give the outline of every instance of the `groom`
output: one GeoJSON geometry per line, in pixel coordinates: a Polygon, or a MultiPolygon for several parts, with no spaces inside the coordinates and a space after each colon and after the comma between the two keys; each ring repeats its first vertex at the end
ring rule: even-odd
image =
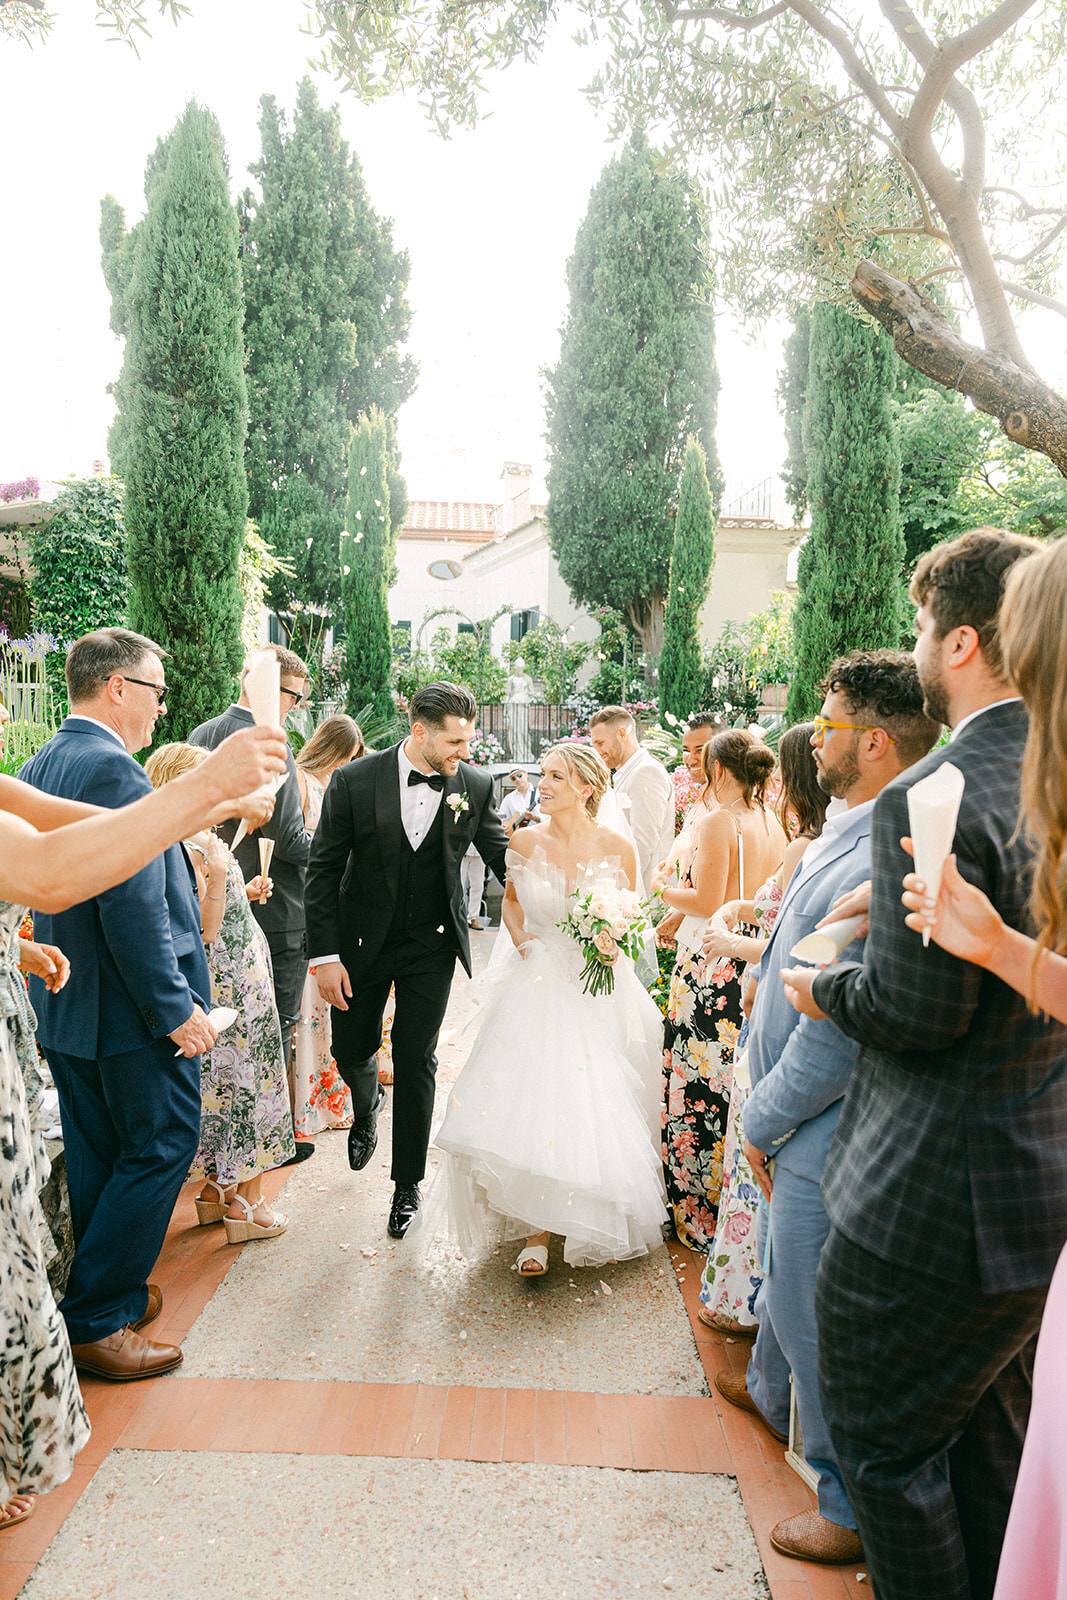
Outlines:
{"type": "Polygon", "coordinates": [[[394,1092],[392,1177],[395,1188],[387,1226],[391,1237],[402,1238],[419,1207],[434,1101],[437,1037],[446,1008],[457,954],[470,974],[470,947],[459,864],[471,843],[502,882],[507,838],[492,804],[492,779],[467,761],[478,706],[468,690],[442,681],[419,688],[410,701],[411,734],[399,745],[337,769],[328,785],[307,871],[305,903],[308,947],[320,995],[331,1004],[333,1049],[342,1076],[352,1091],[354,1119],[347,1146],[352,1170],[364,1169],[376,1149],[376,1123],[385,1092],[378,1087],[375,1055],[381,1044],[383,1012],[393,985],[396,1005],[392,1029],[394,1092]]]}

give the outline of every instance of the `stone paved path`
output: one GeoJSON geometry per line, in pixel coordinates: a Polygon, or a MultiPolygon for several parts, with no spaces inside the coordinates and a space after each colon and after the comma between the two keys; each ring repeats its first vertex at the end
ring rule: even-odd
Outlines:
{"type": "MultiPolygon", "coordinates": [[[[694,1315],[701,1262],[679,1247],[601,1272],[569,1271],[558,1258],[544,1284],[519,1284],[510,1246],[482,1262],[466,1263],[442,1241],[394,1244],[385,1234],[389,1124],[383,1114],[379,1152],[363,1175],[348,1171],[343,1133],[321,1134],[314,1160],[266,1184],[292,1216],[283,1238],[232,1250],[219,1229],[198,1229],[189,1188],[179,1203],[155,1277],[165,1294],[158,1336],[183,1342],[185,1364],[172,1377],[124,1386],[85,1381],[94,1432],[70,1483],[41,1502],[31,1521],[0,1538],[0,1600],[178,1600],[310,1597],[316,1600],[586,1600],[673,1595],[693,1600],[838,1600],[871,1594],[856,1574],[785,1561],[766,1538],[775,1521],[812,1503],[765,1428],[708,1393],[715,1370],[744,1367],[749,1345],[713,1334],[694,1315]]],[[[457,983],[441,1046],[440,1091],[447,1092],[466,1050],[466,983],[457,983]]],[[[492,939],[476,938],[476,961],[484,962],[492,939]]]]}

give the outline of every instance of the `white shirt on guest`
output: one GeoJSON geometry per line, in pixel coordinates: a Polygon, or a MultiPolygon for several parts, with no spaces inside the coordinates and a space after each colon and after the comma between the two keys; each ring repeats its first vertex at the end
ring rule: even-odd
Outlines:
{"type": "Polygon", "coordinates": [[[515,787],[502,798],[498,814],[502,825],[513,817],[518,817],[528,812],[538,816],[539,809],[536,791],[531,784],[524,796],[515,787]]]}
{"type": "Polygon", "coordinates": [[[636,845],[642,890],[649,893],[652,874],[659,863],[665,860],[674,842],[675,797],[673,783],[665,768],[643,748],[639,748],[614,774],[613,785],[615,793],[624,799],[628,823],[636,845]]]}
{"type": "Polygon", "coordinates": [[[442,803],[443,791],[425,782],[410,786],[408,780],[409,774],[418,770],[406,755],[405,743],[401,742],[398,748],[401,820],[406,835],[413,850],[417,850],[430,828],[442,803]]]}

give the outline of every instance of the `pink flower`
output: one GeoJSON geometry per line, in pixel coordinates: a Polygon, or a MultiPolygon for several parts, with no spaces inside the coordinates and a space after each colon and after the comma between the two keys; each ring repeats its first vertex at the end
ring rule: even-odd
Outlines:
{"type": "Polygon", "coordinates": [[[730,1243],[737,1244],[741,1243],[750,1231],[751,1219],[746,1212],[738,1212],[726,1219],[724,1230],[726,1238],[730,1243]]]}
{"type": "Polygon", "coordinates": [[[609,960],[613,960],[619,950],[616,941],[608,929],[602,929],[593,939],[594,946],[600,954],[609,960]]]}

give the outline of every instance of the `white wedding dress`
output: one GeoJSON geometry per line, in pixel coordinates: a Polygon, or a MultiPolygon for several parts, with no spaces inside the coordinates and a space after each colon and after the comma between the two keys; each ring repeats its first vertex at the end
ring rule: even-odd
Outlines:
{"type": "MultiPolygon", "coordinates": [[[[466,1254],[482,1249],[494,1237],[522,1238],[545,1229],[564,1238],[564,1258],[571,1266],[596,1266],[643,1255],[660,1245],[666,1216],[661,1154],[662,1017],[625,956],[618,959],[613,993],[595,998],[583,992],[580,977],[583,960],[577,944],[555,926],[565,914],[570,893],[563,874],[538,846],[529,860],[509,851],[508,870],[534,942],[524,960],[503,929],[486,974],[475,986],[481,1003],[472,1051],[455,1085],[435,1141],[443,1157],[437,1197],[447,1210],[446,1231],[466,1254]]],[[[618,881],[618,863],[583,868],[582,888],[598,880],[618,881]]]]}

